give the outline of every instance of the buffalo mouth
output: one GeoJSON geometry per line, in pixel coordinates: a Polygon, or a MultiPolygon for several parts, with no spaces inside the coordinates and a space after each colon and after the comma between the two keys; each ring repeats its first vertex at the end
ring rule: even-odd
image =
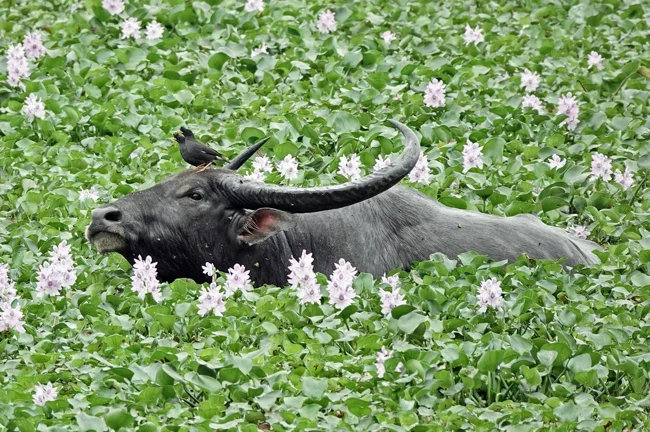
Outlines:
{"type": "Polygon", "coordinates": [[[95,248],[99,252],[103,254],[114,252],[123,253],[127,250],[127,244],[126,240],[122,234],[117,232],[94,227],[91,224],[86,230],[86,238],[95,248]]]}

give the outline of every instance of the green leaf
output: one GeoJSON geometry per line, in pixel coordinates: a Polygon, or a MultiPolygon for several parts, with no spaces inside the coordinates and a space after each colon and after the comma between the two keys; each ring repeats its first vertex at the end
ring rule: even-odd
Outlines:
{"type": "Polygon", "coordinates": [[[294,156],[298,153],[299,149],[295,144],[288,142],[274,146],[274,153],[276,158],[280,160],[285,158],[288,154],[294,156]]]}
{"type": "Polygon", "coordinates": [[[354,415],[358,417],[364,417],[370,415],[372,411],[370,407],[370,402],[363,400],[359,398],[352,397],[347,399],[345,403],[349,411],[354,415]]]}
{"type": "Polygon", "coordinates": [[[108,412],[104,417],[106,424],[112,429],[117,431],[122,427],[126,428],[130,428],[134,423],[135,419],[123,408],[119,409],[113,409],[108,412]]]}
{"type": "Polygon", "coordinates": [[[467,203],[464,199],[448,196],[444,197],[440,197],[438,201],[442,204],[448,207],[463,209],[467,209],[467,203]]]}
{"type": "Polygon", "coordinates": [[[549,196],[551,197],[544,198],[541,203],[544,212],[548,212],[557,209],[561,207],[568,206],[569,204],[566,200],[555,196],[549,196]]]}
{"type": "Polygon", "coordinates": [[[504,356],[505,352],[504,350],[491,350],[483,353],[477,364],[478,369],[483,372],[494,372],[498,368],[502,361],[504,356]]]}
{"type": "Polygon", "coordinates": [[[88,415],[82,412],[81,412],[76,415],[77,425],[80,431],[94,431],[98,432],[107,430],[107,426],[103,418],[88,415]]]}
{"type": "Polygon", "coordinates": [[[222,52],[219,52],[210,57],[208,61],[208,65],[211,69],[220,70],[221,70],[226,61],[230,59],[230,57],[226,54],[222,52]]]}
{"type": "Polygon", "coordinates": [[[334,126],[337,133],[340,134],[346,133],[355,132],[359,130],[361,125],[359,121],[356,117],[349,113],[342,111],[336,114],[334,122],[334,126]]]}
{"type": "Polygon", "coordinates": [[[315,399],[320,399],[328,388],[328,384],[326,379],[321,379],[307,376],[303,376],[301,380],[302,386],[302,391],[305,396],[315,399]]]}
{"type": "Polygon", "coordinates": [[[427,321],[427,317],[424,316],[414,311],[402,316],[398,319],[398,326],[400,330],[407,334],[412,334],[417,328],[421,324],[427,321]]]}
{"type": "Polygon", "coordinates": [[[542,383],[542,379],[539,371],[535,368],[530,368],[524,364],[521,368],[521,370],[528,385],[532,387],[538,386],[542,383]]]}

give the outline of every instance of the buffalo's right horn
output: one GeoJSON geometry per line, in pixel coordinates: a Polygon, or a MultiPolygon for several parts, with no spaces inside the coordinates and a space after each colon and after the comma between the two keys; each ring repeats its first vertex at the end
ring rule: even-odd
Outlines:
{"type": "Polygon", "coordinates": [[[389,120],[392,126],[398,129],[405,137],[405,146],[404,150],[392,165],[360,179],[340,185],[308,188],[287,187],[265,184],[246,179],[235,173],[221,173],[215,180],[222,191],[231,202],[243,208],[254,209],[269,207],[296,213],[307,213],[339,208],[351,205],[366,200],[387,190],[396,184],[414,168],[420,155],[419,140],[412,130],[397,121],[389,120]]]}
{"type": "Polygon", "coordinates": [[[261,140],[243,151],[223,168],[229,169],[235,171],[239,168],[260,148],[271,138],[267,137],[261,140]]]}

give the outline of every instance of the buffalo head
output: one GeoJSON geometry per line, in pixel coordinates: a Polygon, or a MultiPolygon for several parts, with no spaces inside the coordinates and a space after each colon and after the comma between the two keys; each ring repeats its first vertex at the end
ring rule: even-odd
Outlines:
{"type": "Polygon", "coordinates": [[[413,169],[419,156],[419,141],[410,129],[398,122],[390,121],[406,138],[405,150],[391,166],[358,180],[335,186],[307,188],[284,187],[256,182],[237,174],[236,170],[259,149],[266,140],[261,141],[246,150],[224,168],[213,168],[201,171],[191,169],[175,175],[148,189],[130,194],[109,205],[93,210],[91,223],[85,232],[88,239],[100,253],[118,252],[132,263],[139,256],[149,255],[159,263],[158,269],[160,280],[171,281],[180,277],[188,277],[200,283],[209,280],[202,272],[202,265],[210,261],[220,270],[224,270],[241,261],[248,251],[255,252],[255,247],[292,226],[294,214],[316,212],[344,207],[366,200],[392,187],[413,169]]]}

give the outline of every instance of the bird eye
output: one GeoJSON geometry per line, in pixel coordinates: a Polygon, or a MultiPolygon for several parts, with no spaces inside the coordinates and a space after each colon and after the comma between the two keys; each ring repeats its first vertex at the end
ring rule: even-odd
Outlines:
{"type": "Polygon", "coordinates": [[[193,200],[194,200],[198,201],[203,199],[203,196],[199,193],[195,192],[193,193],[192,193],[188,196],[193,200]]]}

